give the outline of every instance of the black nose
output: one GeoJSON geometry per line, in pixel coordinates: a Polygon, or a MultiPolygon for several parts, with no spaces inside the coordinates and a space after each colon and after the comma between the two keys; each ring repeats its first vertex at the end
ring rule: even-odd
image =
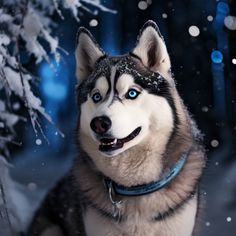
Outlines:
{"type": "Polygon", "coordinates": [[[101,117],[96,117],[91,121],[90,126],[93,131],[98,134],[105,134],[110,128],[112,123],[110,119],[106,116],[99,116],[101,117]]]}

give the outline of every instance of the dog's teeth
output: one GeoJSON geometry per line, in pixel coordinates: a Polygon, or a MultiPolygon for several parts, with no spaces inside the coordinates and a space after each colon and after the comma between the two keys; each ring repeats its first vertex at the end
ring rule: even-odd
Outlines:
{"type": "Polygon", "coordinates": [[[114,139],[114,141],[107,143],[102,143],[104,142],[100,143],[104,146],[107,146],[112,145],[117,143],[117,139],[114,139]]]}

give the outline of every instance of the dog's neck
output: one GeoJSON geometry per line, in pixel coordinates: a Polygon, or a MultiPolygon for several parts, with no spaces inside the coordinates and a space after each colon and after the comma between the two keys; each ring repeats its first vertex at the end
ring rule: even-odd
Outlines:
{"type": "Polygon", "coordinates": [[[104,182],[108,190],[113,192],[121,196],[126,196],[130,197],[147,195],[160,190],[160,189],[164,188],[170,184],[178,175],[182,170],[187,160],[190,150],[188,150],[188,152],[183,153],[177,163],[165,173],[163,175],[160,179],[151,182],[147,184],[133,186],[129,187],[120,185],[116,183],[111,179],[104,177],[104,182]]]}

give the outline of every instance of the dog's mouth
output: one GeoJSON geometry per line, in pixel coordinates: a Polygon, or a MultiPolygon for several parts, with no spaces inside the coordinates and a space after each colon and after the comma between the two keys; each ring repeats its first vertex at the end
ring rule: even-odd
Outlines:
{"type": "Polygon", "coordinates": [[[100,141],[99,150],[103,152],[110,152],[121,148],[125,145],[124,144],[132,140],[140,133],[141,129],[141,127],[138,127],[130,134],[126,137],[121,139],[111,138],[104,138],[100,139],[100,141]]]}

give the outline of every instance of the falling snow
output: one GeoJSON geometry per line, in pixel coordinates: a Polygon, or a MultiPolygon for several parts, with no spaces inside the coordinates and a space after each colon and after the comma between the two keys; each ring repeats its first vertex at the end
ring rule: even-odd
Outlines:
{"type": "Polygon", "coordinates": [[[206,222],[205,225],[208,227],[211,225],[210,222],[206,222]]]}
{"type": "Polygon", "coordinates": [[[214,17],[213,19],[213,16],[209,15],[208,17],[207,15],[207,19],[209,22],[213,21],[214,17]]]}
{"type": "Polygon", "coordinates": [[[40,139],[36,139],[35,143],[38,145],[41,145],[42,144],[42,140],[40,139]]]}
{"type": "Polygon", "coordinates": [[[138,8],[141,10],[146,10],[148,6],[147,2],[145,1],[140,1],[138,4],[138,8]]]}
{"type": "Polygon", "coordinates": [[[166,13],[163,13],[162,16],[162,18],[166,19],[168,16],[166,13]]]}
{"type": "Polygon", "coordinates": [[[217,139],[216,141],[215,139],[211,141],[211,146],[214,147],[218,147],[219,143],[217,139]]]}
{"type": "Polygon", "coordinates": [[[90,26],[92,27],[96,27],[98,25],[98,21],[96,19],[92,19],[89,23],[90,26]]]}
{"type": "Polygon", "coordinates": [[[203,112],[208,112],[209,110],[210,109],[206,106],[203,106],[202,109],[203,112]]]}
{"type": "Polygon", "coordinates": [[[194,25],[193,25],[191,26],[190,26],[188,30],[189,34],[193,37],[195,37],[199,36],[200,32],[200,31],[198,27],[194,25]]]}

